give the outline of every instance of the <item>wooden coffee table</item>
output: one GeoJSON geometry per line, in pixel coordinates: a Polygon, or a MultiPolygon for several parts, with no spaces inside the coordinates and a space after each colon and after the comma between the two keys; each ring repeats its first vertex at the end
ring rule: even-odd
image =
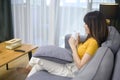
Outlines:
{"type": "Polygon", "coordinates": [[[19,52],[12,50],[7,49],[6,50],[5,45],[6,47],[5,42],[2,43],[0,43],[0,67],[4,65],[6,65],[6,69],[8,70],[8,63],[9,63],[14,60],[26,54],[28,54],[29,60],[31,58],[32,54],[32,50],[36,49],[37,47],[37,46],[29,44],[21,44],[23,45],[15,49],[19,50],[17,49],[21,50],[24,50],[26,52],[19,52]]]}

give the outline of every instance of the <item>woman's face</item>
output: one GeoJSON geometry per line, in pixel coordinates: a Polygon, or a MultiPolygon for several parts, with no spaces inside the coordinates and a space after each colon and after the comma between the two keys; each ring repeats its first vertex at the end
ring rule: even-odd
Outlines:
{"type": "Polygon", "coordinates": [[[84,26],[86,34],[90,34],[90,31],[87,24],[84,25],[84,26]]]}

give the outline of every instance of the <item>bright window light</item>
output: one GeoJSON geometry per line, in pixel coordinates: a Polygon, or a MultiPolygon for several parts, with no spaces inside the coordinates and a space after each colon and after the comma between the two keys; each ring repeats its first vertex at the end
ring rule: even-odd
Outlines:
{"type": "Polygon", "coordinates": [[[22,1],[25,3],[26,3],[26,0],[22,1]]]}
{"type": "Polygon", "coordinates": [[[78,1],[76,0],[67,0],[64,2],[69,3],[76,3],[78,1]]]}
{"type": "Polygon", "coordinates": [[[87,2],[89,0],[80,0],[80,2],[87,2]]]}
{"type": "Polygon", "coordinates": [[[51,0],[47,0],[46,2],[47,6],[50,5],[51,0]]]}

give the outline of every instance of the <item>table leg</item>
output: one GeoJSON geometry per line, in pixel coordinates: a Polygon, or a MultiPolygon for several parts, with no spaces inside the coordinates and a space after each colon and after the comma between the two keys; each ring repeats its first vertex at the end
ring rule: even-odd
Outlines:
{"type": "Polygon", "coordinates": [[[29,61],[31,59],[32,55],[32,51],[28,52],[29,61]]]}
{"type": "Polygon", "coordinates": [[[6,64],[6,70],[8,70],[8,64],[6,64]]]}

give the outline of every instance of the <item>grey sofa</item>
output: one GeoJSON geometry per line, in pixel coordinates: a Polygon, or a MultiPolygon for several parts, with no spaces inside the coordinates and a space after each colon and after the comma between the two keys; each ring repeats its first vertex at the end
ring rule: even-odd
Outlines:
{"type": "MultiPolygon", "coordinates": [[[[31,76],[26,78],[26,80],[120,80],[120,36],[119,32],[113,27],[111,26],[110,25],[109,30],[110,33],[108,38],[97,51],[96,53],[90,62],[83,67],[82,69],[77,72],[76,73],[76,77],[72,79],[72,78],[58,76],[50,74],[46,71],[40,71],[31,76]]],[[[71,51],[70,47],[68,43],[68,38],[69,40],[70,35],[67,35],[65,38],[65,48],[70,51],[71,51]]],[[[46,57],[44,56],[45,59],[49,59],[57,62],[61,62],[61,64],[63,63],[64,65],[64,61],[61,59],[56,58],[52,59],[50,57],[46,57]]],[[[84,41],[84,36],[81,36],[82,41],[84,41]]],[[[37,56],[35,57],[39,57],[41,56],[37,56]]],[[[67,63],[66,61],[65,63],[67,63]]]]}

